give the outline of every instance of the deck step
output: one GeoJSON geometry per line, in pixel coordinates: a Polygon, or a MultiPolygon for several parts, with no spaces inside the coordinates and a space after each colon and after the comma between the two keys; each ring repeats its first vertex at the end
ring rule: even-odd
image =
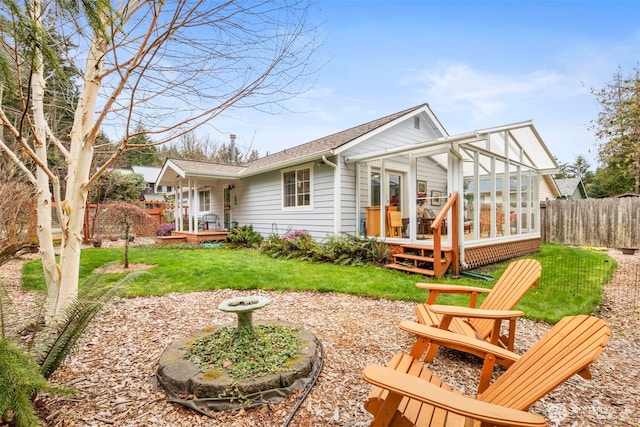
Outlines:
{"type": "Polygon", "coordinates": [[[429,269],[417,268],[410,266],[403,265],[401,264],[393,263],[391,264],[386,264],[385,267],[386,268],[394,269],[412,273],[421,274],[430,276],[434,276],[434,271],[429,269]]]}
{"type": "Polygon", "coordinates": [[[434,258],[433,257],[429,257],[408,253],[397,253],[392,255],[393,258],[399,258],[417,261],[428,262],[434,262],[434,258]]]}
{"type": "Polygon", "coordinates": [[[413,253],[396,253],[391,256],[401,258],[416,260],[433,261],[432,257],[423,256],[413,253]]]}
{"type": "Polygon", "coordinates": [[[173,235],[169,236],[157,236],[156,239],[156,243],[159,244],[169,244],[182,243],[186,243],[187,241],[187,237],[185,236],[178,236],[173,235]]]}
{"type": "MultiPolygon", "coordinates": [[[[391,255],[394,258],[399,258],[416,261],[423,262],[428,262],[432,263],[436,260],[432,257],[427,257],[414,254],[406,253],[399,253],[391,255]]],[[[440,262],[445,265],[448,261],[447,257],[442,257],[440,262]]]]}
{"type": "Polygon", "coordinates": [[[385,265],[386,268],[395,269],[407,272],[432,276],[436,275],[435,271],[446,271],[451,261],[452,248],[448,247],[444,247],[440,248],[441,258],[438,266],[436,264],[433,245],[407,244],[399,245],[402,251],[390,255],[393,259],[393,263],[385,265]]]}

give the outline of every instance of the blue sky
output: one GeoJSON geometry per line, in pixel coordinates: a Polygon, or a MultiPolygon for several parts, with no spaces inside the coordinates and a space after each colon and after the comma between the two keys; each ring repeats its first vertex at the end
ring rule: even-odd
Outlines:
{"type": "Polygon", "coordinates": [[[227,133],[237,133],[239,146],[255,148],[262,154],[275,152],[426,102],[451,135],[531,119],[551,151],[562,163],[573,162],[578,155],[584,155],[595,168],[597,141],[589,124],[598,117],[599,105],[589,89],[599,88],[611,81],[619,66],[628,75],[640,63],[640,1],[433,1],[318,0],[311,19],[320,24],[326,41],[320,53],[320,61],[325,62],[310,90],[286,104],[292,112],[274,116],[251,111],[231,112],[211,125],[220,132],[210,135],[217,141],[228,142],[227,133]]]}

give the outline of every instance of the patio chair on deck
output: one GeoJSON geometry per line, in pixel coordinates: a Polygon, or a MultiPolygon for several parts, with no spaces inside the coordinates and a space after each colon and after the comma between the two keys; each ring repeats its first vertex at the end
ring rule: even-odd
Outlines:
{"type": "MultiPolygon", "coordinates": [[[[541,264],[535,259],[522,259],[511,263],[496,283],[492,289],[455,285],[450,285],[426,283],[417,283],[417,287],[429,290],[429,295],[426,302],[417,306],[415,310],[419,322],[427,325],[449,330],[459,334],[487,341],[495,345],[501,345],[509,350],[513,351],[517,318],[523,316],[524,312],[511,310],[531,287],[536,285],[542,271],[541,264]],[[440,305],[435,304],[437,298],[440,293],[461,294],[470,294],[469,307],[464,307],[440,305]],[[501,335],[501,329],[502,321],[509,321],[508,334],[501,335]],[[488,294],[483,302],[476,309],[477,298],[480,293],[488,294]]],[[[424,360],[431,362],[435,356],[438,346],[433,344],[424,360]]]]}
{"type": "Polygon", "coordinates": [[[218,215],[216,214],[207,214],[203,216],[204,231],[205,230],[217,230],[219,222],[218,221],[218,215]]]}
{"type": "Polygon", "coordinates": [[[365,403],[365,409],[375,416],[370,426],[445,426],[449,427],[466,426],[547,426],[546,421],[541,416],[527,412],[530,406],[576,373],[590,379],[589,366],[602,352],[610,337],[610,329],[604,321],[595,317],[581,315],[562,319],[539,341],[523,355],[519,356],[488,343],[412,322],[422,333],[427,339],[454,340],[459,348],[473,347],[472,353],[485,352],[484,363],[476,399],[454,390],[440,379],[420,361],[409,355],[396,355],[387,367],[372,365],[363,370],[363,378],[374,386],[365,403]],[[495,358],[513,358],[511,366],[490,385],[495,358]]]}

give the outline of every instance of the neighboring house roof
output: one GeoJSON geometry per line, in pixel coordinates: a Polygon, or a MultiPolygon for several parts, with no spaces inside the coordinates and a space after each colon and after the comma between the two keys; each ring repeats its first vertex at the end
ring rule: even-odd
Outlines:
{"type": "Polygon", "coordinates": [[[161,168],[156,167],[138,166],[131,166],[133,173],[142,175],[147,183],[155,183],[161,168]]]}
{"type": "Polygon", "coordinates": [[[624,193],[612,196],[611,197],[615,198],[619,198],[636,197],[640,197],[640,193],[630,192],[626,192],[624,193]]]}
{"type": "Polygon", "coordinates": [[[580,177],[576,177],[570,178],[555,179],[558,189],[560,193],[559,197],[566,198],[572,198],[576,199],[581,198],[586,198],[588,197],[584,186],[580,177]]]}
{"type": "Polygon", "coordinates": [[[269,170],[285,167],[290,164],[299,164],[307,159],[311,160],[320,158],[324,155],[331,155],[340,148],[364,136],[383,129],[391,125],[397,120],[425,111],[433,118],[438,127],[437,132],[444,135],[446,132],[432,113],[427,103],[419,105],[315,140],[268,155],[239,166],[219,164],[210,162],[173,159],[167,159],[159,175],[162,182],[168,185],[177,177],[196,176],[215,178],[237,178],[262,173],[269,170]],[[173,169],[175,174],[169,173],[169,169],[173,169]]]}
{"type": "Polygon", "coordinates": [[[143,194],[143,199],[150,202],[153,201],[165,201],[165,199],[163,195],[162,194],[152,193],[147,193],[143,194]]]}

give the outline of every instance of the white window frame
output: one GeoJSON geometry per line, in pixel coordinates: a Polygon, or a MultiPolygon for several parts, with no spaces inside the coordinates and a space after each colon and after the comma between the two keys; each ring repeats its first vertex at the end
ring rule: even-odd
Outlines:
{"type": "Polygon", "coordinates": [[[294,167],[281,170],[281,206],[283,210],[301,210],[312,209],[313,205],[313,163],[308,163],[294,167]],[[299,181],[299,173],[306,170],[308,170],[309,176],[309,186],[308,197],[309,203],[307,204],[299,204],[300,198],[305,193],[303,192],[299,193],[301,185],[304,181],[299,181]],[[286,175],[292,172],[294,173],[295,180],[294,189],[295,187],[294,201],[295,205],[287,206],[286,199],[288,197],[285,179],[286,175]]]}
{"type": "Polygon", "coordinates": [[[198,190],[198,206],[199,212],[211,212],[211,188],[208,188],[204,189],[198,190]],[[207,204],[205,194],[207,194],[208,192],[208,207],[207,204]]]}

